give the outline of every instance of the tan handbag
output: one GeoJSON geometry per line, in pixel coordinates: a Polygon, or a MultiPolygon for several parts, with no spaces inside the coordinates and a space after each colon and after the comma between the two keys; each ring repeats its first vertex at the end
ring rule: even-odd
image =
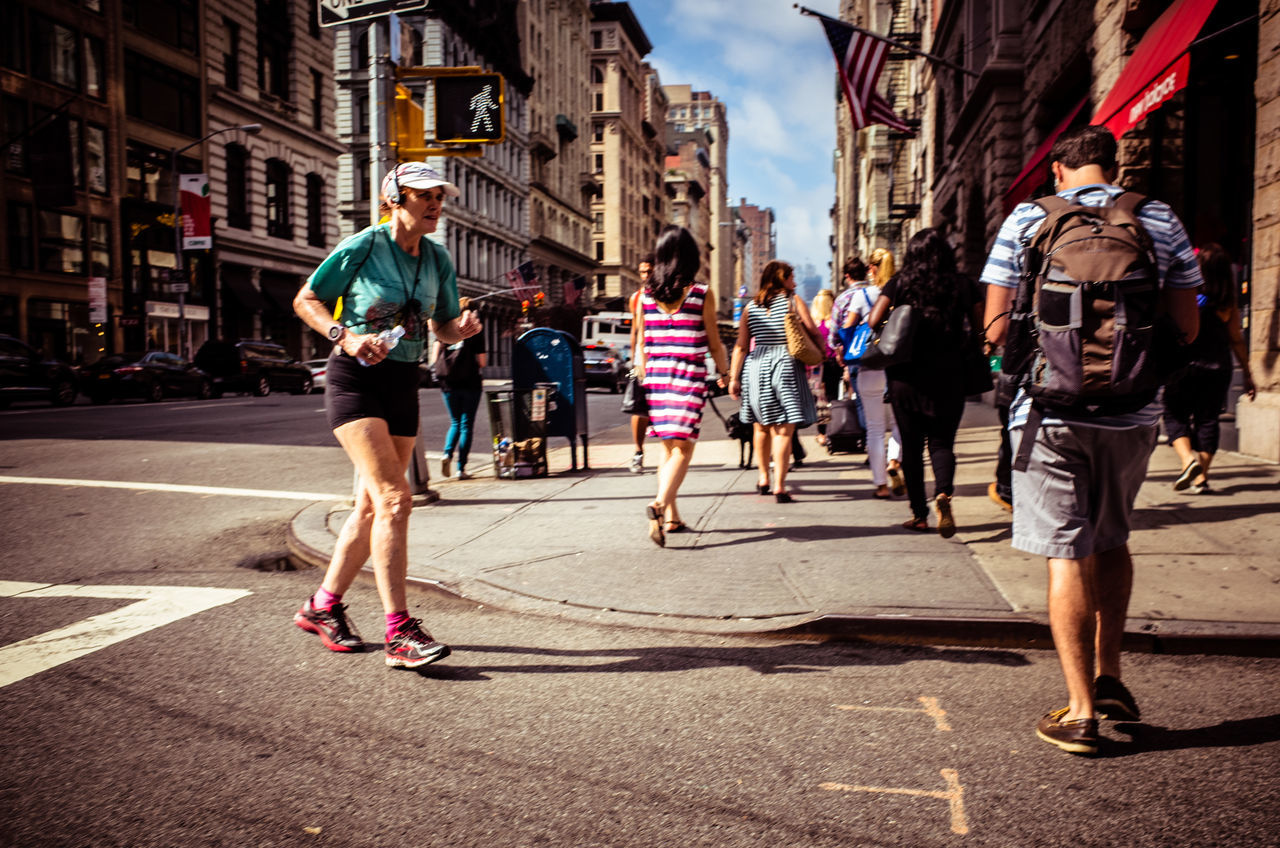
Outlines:
{"type": "Polygon", "coordinates": [[[807,330],[798,315],[793,311],[793,299],[789,296],[787,313],[784,317],[784,323],[788,350],[791,355],[806,366],[815,366],[821,363],[824,358],[823,352],[807,330]]]}

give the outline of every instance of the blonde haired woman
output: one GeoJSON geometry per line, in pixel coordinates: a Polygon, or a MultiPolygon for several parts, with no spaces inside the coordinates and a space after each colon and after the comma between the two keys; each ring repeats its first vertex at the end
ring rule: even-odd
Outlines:
{"type": "Polygon", "coordinates": [[[791,264],[775,260],[765,265],[756,297],[744,306],[730,369],[730,395],[742,401],[740,414],[744,422],[753,424],[755,452],[759,468],[758,492],[766,495],[770,490],[769,462],[772,456],[774,468],[772,491],[778,503],[790,503],[792,498],[785,485],[792,435],[797,428],[807,426],[817,421],[816,405],[804,373],[804,366],[789,353],[784,322],[787,311],[793,308],[806,331],[817,341],[820,335],[804,301],[793,296],[796,285],[791,264]]]}
{"type": "Polygon", "coordinates": [[[894,274],[896,270],[893,254],[887,248],[877,248],[872,251],[868,262],[870,278],[869,282],[882,289],[888,281],[894,274]]]}

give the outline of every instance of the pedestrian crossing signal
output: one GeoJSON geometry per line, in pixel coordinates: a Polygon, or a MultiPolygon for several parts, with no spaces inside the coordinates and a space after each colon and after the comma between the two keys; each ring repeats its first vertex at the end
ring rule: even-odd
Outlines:
{"type": "Polygon", "coordinates": [[[463,75],[441,76],[435,78],[435,142],[441,144],[496,143],[505,139],[505,106],[503,77],[495,72],[463,75]]]}

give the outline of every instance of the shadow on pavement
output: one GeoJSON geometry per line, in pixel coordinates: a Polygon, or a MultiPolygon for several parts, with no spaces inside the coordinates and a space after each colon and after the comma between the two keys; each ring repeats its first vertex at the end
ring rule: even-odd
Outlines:
{"type": "Polygon", "coordinates": [[[1201,748],[1245,747],[1264,744],[1280,740],[1280,713],[1267,716],[1225,721],[1215,725],[1188,729],[1172,729],[1141,723],[1123,723],[1116,726],[1115,731],[1132,737],[1127,742],[1115,740],[1102,751],[1106,757],[1120,757],[1152,752],[1201,748]]]}

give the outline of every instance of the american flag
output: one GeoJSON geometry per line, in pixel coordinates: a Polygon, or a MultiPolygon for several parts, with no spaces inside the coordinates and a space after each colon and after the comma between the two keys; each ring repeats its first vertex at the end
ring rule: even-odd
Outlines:
{"type": "Polygon", "coordinates": [[[518,300],[526,300],[532,297],[538,290],[538,280],[532,261],[523,263],[513,270],[506,272],[504,276],[510,285],[513,293],[518,300]]]}
{"type": "Polygon", "coordinates": [[[891,46],[887,42],[871,36],[832,18],[821,16],[821,20],[832,48],[838,66],[841,83],[850,107],[853,127],[859,129],[875,123],[883,124],[903,132],[913,133],[912,127],[896,115],[889,104],[875,89],[891,46]]]}
{"type": "Polygon", "coordinates": [[[576,304],[581,293],[588,283],[587,277],[579,275],[571,282],[564,286],[564,302],[566,306],[572,306],[576,304]]]}

